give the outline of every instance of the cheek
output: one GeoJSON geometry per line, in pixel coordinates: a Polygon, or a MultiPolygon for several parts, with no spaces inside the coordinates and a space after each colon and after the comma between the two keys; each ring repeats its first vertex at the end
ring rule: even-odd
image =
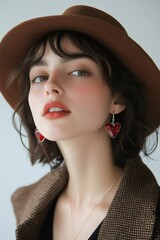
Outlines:
{"type": "Polygon", "coordinates": [[[33,117],[34,119],[36,115],[36,112],[38,112],[38,107],[39,105],[37,101],[37,97],[34,96],[36,95],[31,92],[29,92],[28,99],[29,106],[33,117]]]}
{"type": "Polygon", "coordinates": [[[83,105],[83,107],[89,105],[94,107],[94,109],[97,108],[103,108],[104,105],[104,108],[109,106],[111,102],[112,98],[111,99],[111,94],[109,88],[105,85],[107,84],[103,84],[97,85],[98,84],[90,85],[92,84],[88,84],[84,86],[86,87],[81,87],[76,89],[75,88],[73,92],[74,94],[74,98],[75,102],[83,105]]]}
{"type": "Polygon", "coordinates": [[[29,106],[32,113],[33,105],[34,107],[33,101],[34,103],[34,98],[31,92],[29,92],[28,99],[29,106]]]}
{"type": "Polygon", "coordinates": [[[111,93],[109,89],[106,85],[98,84],[93,85],[89,84],[90,85],[87,85],[83,88],[75,89],[73,98],[75,115],[77,119],[77,121],[80,121],[80,125],[84,127],[86,129],[100,129],[104,124],[108,118],[108,116],[110,112],[110,108],[112,100],[111,93]]]}

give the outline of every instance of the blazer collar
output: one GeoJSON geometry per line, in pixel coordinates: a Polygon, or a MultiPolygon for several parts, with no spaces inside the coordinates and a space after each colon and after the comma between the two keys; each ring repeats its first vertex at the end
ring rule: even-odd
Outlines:
{"type": "Polygon", "coordinates": [[[48,211],[53,201],[66,185],[68,181],[68,173],[65,164],[63,164],[53,171],[49,173],[37,182],[29,186],[20,188],[13,194],[12,199],[14,210],[17,220],[16,239],[21,240],[38,240],[39,233],[48,211]]]}
{"type": "MultiPolygon", "coordinates": [[[[158,195],[158,186],[155,179],[150,171],[142,162],[138,157],[137,159],[133,159],[126,165],[124,177],[115,196],[108,213],[102,224],[99,235],[99,240],[106,239],[110,240],[115,239],[121,239],[125,240],[132,239],[150,239],[152,233],[155,220],[155,212],[158,195]]],[[[17,193],[14,194],[12,199],[16,215],[17,215],[17,221],[18,227],[16,232],[18,240],[38,240],[38,235],[44,220],[53,200],[64,188],[68,181],[68,173],[65,164],[47,175],[39,181],[31,186],[20,189],[21,194],[17,193]],[[18,213],[19,204],[21,204],[23,208],[23,216],[21,210],[19,214],[18,213]],[[25,195],[27,196],[25,200],[19,199],[19,196],[25,197],[25,195]],[[24,205],[21,203],[24,202],[24,205]]]]}
{"type": "Polygon", "coordinates": [[[106,239],[110,240],[115,239],[131,240],[140,239],[151,239],[155,222],[155,215],[159,189],[156,181],[153,175],[146,165],[142,162],[140,158],[132,159],[127,165],[125,170],[125,174],[114,199],[111,205],[108,213],[102,224],[98,239],[106,239]]]}

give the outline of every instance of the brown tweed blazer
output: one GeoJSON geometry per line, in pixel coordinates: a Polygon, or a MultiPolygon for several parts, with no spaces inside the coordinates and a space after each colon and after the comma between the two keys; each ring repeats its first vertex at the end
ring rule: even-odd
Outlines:
{"type": "MultiPolygon", "coordinates": [[[[117,192],[111,205],[108,213],[101,226],[98,239],[101,240],[137,240],[160,239],[160,226],[157,230],[157,237],[153,237],[156,219],[156,211],[157,202],[159,189],[156,181],[153,175],[147,167],[142,162],[140,157],[129,162],[126,166],[124,176],[117,192]]],[[[37,182],[29,186],[23,187],[19,189],[13,194],[12,199],[14,209],[17,221],[16,240],[38,240],[41,227],[45,219],[47,212],[55,198],[68,182],[68,172],[64,164],[53,171],[49,173],[37,182]]],[[[160,216],[157,219],[158,220],[160,216]]]]}

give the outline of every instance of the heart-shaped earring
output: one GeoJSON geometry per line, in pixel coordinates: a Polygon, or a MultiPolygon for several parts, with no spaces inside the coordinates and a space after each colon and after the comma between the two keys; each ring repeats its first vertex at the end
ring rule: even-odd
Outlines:
{"type": "Polygon", "coordinates": [[[113,139],[117,136],[121,129],[121,124],[117,122],[115,124],[115,116],[113,112],[112,121],[111,123],[107,123],[105,126],[105,129],[108,134],[109,134],[112,139],[113,139]]]}
{"type": "Polygon", "coordinates": [[[39,129],[35,129],[34,133],[39,142],[42,143],[45,139],[45,137],[37,130],[39,129]]]}

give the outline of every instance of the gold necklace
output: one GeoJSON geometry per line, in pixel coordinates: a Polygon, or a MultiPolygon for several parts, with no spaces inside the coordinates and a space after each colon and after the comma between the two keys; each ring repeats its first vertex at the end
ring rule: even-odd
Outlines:
{"type": "Polygon", "coordinates": [[[89,218],[93,213],[94,211],[102,201],[104,198],[110,191],[116,183],[122,174],[121,172],[114,180],[111,184],[105,191],[99,199],[95,205],[91,210],[90,212],[84,220],[81,225],[76,234],[75,231],[73,229],[73,215],[72,210],[70,196],[69,199],[69,203],[70,213],[71,229],[72,240],[76,240],[84,226],[89,218]]]}

